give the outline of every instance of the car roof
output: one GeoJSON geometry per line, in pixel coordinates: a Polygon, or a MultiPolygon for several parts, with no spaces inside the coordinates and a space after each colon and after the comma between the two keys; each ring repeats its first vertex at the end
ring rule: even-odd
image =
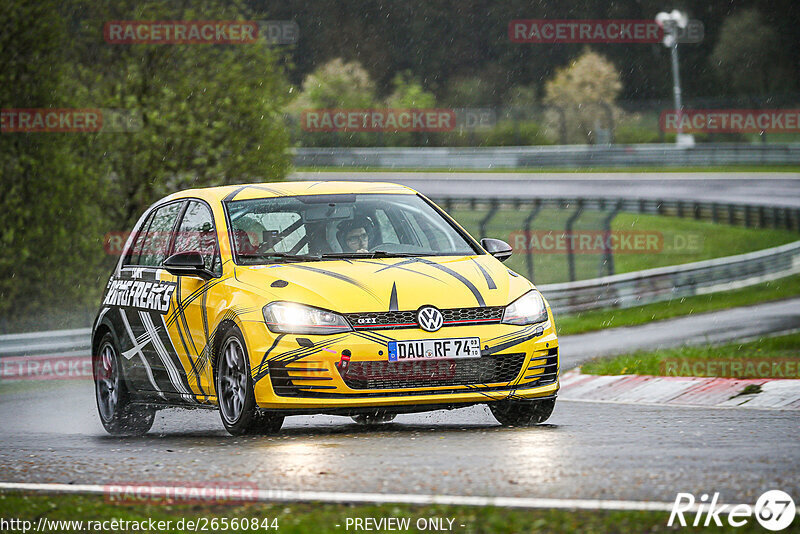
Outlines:
{"type": "Polygon", "coordinates": [[[200,198],[209,202],[215,202],[289,196],[359,193],[402,194],[417,194],[414,190],[402,185],[384,182],[344,181],[300,181],[298,182],[275,182],[243,184],[192,189],[181,191],[168,196],[163,200],[171,200],[191,197],[200,198]]]}

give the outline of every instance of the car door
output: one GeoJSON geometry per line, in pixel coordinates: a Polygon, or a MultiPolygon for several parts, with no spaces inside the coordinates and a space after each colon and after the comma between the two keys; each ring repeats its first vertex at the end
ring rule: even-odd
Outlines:
{"type": "Polygon", "coordinates": [[[132,297],[140,291],[139,287],[143,278],[143,268],[139,263],[143,246],[147,232],[153,220],[154,209],[144,219],[142,224],[134,230],[130,246],[125,253],[120,270],[109,280],[109,287],[105,295],[103,304],[109,308],[108,314],[112,322],[118,326],[117,331],[121,354],[121,363],[129,386],[139,391],[159,391],[151,365],[145,354],[144,345],[148,338],[132,297]]]}
{"type": "MultiPolygon", "coordinates": [[[[212,351],[211,341],[212,337],[208,309],[215,309],[220,304],[218,294],[214,289],[218,281],[218,277],[207,281],[195,276],[174,276],[176,286],[175,295],[170,307],[168,330],[179,359],[187,374],[189,385],[196,395],[205,396],[213,395],[213,376],[211,363],[212,351]]],[[[201,200],[190,200],[185,207],[178,224],[170,254],[182,252],[199,252],[203,258],[206,270],[218,276],[222,273],[216,228],[210,207],[201,200]]]]}
{"type": "Polygon", "coordinates": [[[171,245],[178,219],[187,202],[181,200],[167,203],[155,209],[150,224],[145,233],[136,267],[129,270],[128,275],[131,281],[130,305],[127,311],[127,321],[137,338],[137,349],[141,351],[149,368],[148,381],[142,386],[157,390],[163,397],[173,400],[193,401],[194,393],[188,382],[188,375],[178,356],[169,325],[175,322],[173,311],[176,291],[176,277],[163,270],[162,264],[171,245]]]}

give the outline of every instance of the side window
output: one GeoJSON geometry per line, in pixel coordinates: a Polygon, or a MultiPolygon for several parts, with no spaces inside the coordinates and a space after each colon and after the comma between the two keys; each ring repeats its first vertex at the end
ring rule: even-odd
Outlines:
{"type": "Polygon", "coordinates": [[[219,274],[221,270],[217,246],[217,238],[213,222],[213,216],[208,206],[200,202],[190,201],[181,222],[176,235],[173,253],[196,251],[200,253],[203,257],[206,269],[219,274]]]}
{"type": "Polygon", "coordinates": [[[134,239],[122,265],[138,265],[146,232],[153,219],[154,212],[151,212],[134,236],[134,239]]]}
{"type": "Polygon", "coordinates": [[[157,209],[153,216],[152,222],[145,235],[140,257],[138,264],[145,266],[160,266],[166,256],[166,252],[170,239],[172,230],[182,205],[182,202],[173,202],[157,209]]]}

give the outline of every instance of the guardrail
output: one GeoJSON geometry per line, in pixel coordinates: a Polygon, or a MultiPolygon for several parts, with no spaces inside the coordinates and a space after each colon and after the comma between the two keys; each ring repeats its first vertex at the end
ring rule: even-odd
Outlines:
{"type": "Polygon", "coordinates": [[[800,273],[800,241],[751,253],[681,265],[653,269],[573,282],[537,286],[548,300],[554,312],[567,313],[606,308],[628,308],[654,302],[744,287],[800,273]]]}
{"type": "Polygon", "coordinates": [[[88,354],[90,347],[91,328],[34,332],[28,333],[0,335],[0,357],[21,356],[36,354],[51,354],[56,353],[67,356],[88,354]]]}
{"type": "Polygon", "coordinates": [[[336,147],[293,149],[294,165],[300,167],[369,167],[390,169],[395,168],[471,168],[482,169],[505,168],[556,168],[662,166],[668,167],[730,165],[800,165],[800,144],[772,144],[705,143],[689,147],[682,147],[672,144],[530,146],[512,147],[387,147],[350,148],[336,147]]]}

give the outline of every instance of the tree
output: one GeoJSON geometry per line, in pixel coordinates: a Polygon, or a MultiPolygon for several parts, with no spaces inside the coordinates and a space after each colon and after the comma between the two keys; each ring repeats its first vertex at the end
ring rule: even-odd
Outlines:
{"type": "Polygon", "coordinates": [[[75,87],[75,98],[93,107],[126,109],[141,115],[141,129],[124,133],[96,134],[91,138],[92,150],[86,156],[94,156],[106,180],[108,208],[117,230],[128,228],[149,204],[170,192],[186,188],[283,179],[289,168],[288,135],[283,118],[283,109],[289,94],[289,86],[279,65],[277,53],[265,44],[213,45],[104,44],[101,30],[106,20],[238,20],[257,19],[240,5],[211,0],[186,4],[127,0],[110,4],[86,3],[81,21],[82,37],[75,87]]]}
{"type": "Polygon", "coordinates": [[[290,109],[294,112],[301,112],[305,109],[322,109],[339,108],[362,109],[373,107],[376,101],[375,85],[370,75],[359,62],[346,62],[340,58],[336,58],[318,68],[308,75],[303,82],[301,92],[291,104],[290,109]]]}
{"type": "Polygon", "coordinates": [[[622,88],[619,74],[612,62],[596,52],[587,49],[566,67],[558,69],[553,77],[546,82],[544,102],[553,107],[562,120],[566,121],[568,137],[572,142],[592,142],[597,140],[597,131],[601,128],[612,128],[615,115],[619,115],[620,111],[614,104],[622,88]]]}
{"type": "Polygon", "coordinates": [[[435,108],[436,104],[436,96],[431,92],[427,91],[408,71],[403,73],[397,73],[393,81],[393,92],[387,99],[388,108],[411,109],[413,108],[418,109],[435,108]]]}
{"type": "MultiPolygon", "coordinates": [[[[316,69],[304,79],[300,94],[289,104],[288,109],[294,122],[300,123],[303,111],[315,109],[367,109],[375,107],[377,102],[375,85],[368,71],[358,62],[346,62],[340,58],[336,58],[316,69]]],[[[302,146],[369,146],[374,144],[374,134],[358,132],[300,132],[300,137],[302,146]]]]}
{"type": "Polygon", "coordinates": [[[723,84],[732,88],[737,95],[767,95],[781,92],[794,85],[791,73],[791,68],[781,45],[779,35],[770,25],[766,24],[757,9],[746,9],[727,17],[722,26],[719,37],[710,58],[710,63],[723,84]]]}
{"type": "MultiPolygon", "coordinates": [[[[103,212],[94,202],[101,184],[90,165],[80,157],[81,134],[2,132],[0,136],[0,297],[0,331],[58,327],[60,318],[70,315],[78,317],[79,325],[88,324],[92,317],[80,313],[97,298],[103,286],[98,281],[109,261],[102,248],[103,212]],[[57,310],[66,310],[56,319],[52,313],[57,310]]],[[[69,41],[64,19],[57,14],[55,1],[29,2],[25,0],[10,0],[4,3],[1,16],[10,31],[0,33],[0,102],[3,108],[42,108],[75,107],[69,97],[67,82],[70,66],[62,44],[69,41]]]]}

